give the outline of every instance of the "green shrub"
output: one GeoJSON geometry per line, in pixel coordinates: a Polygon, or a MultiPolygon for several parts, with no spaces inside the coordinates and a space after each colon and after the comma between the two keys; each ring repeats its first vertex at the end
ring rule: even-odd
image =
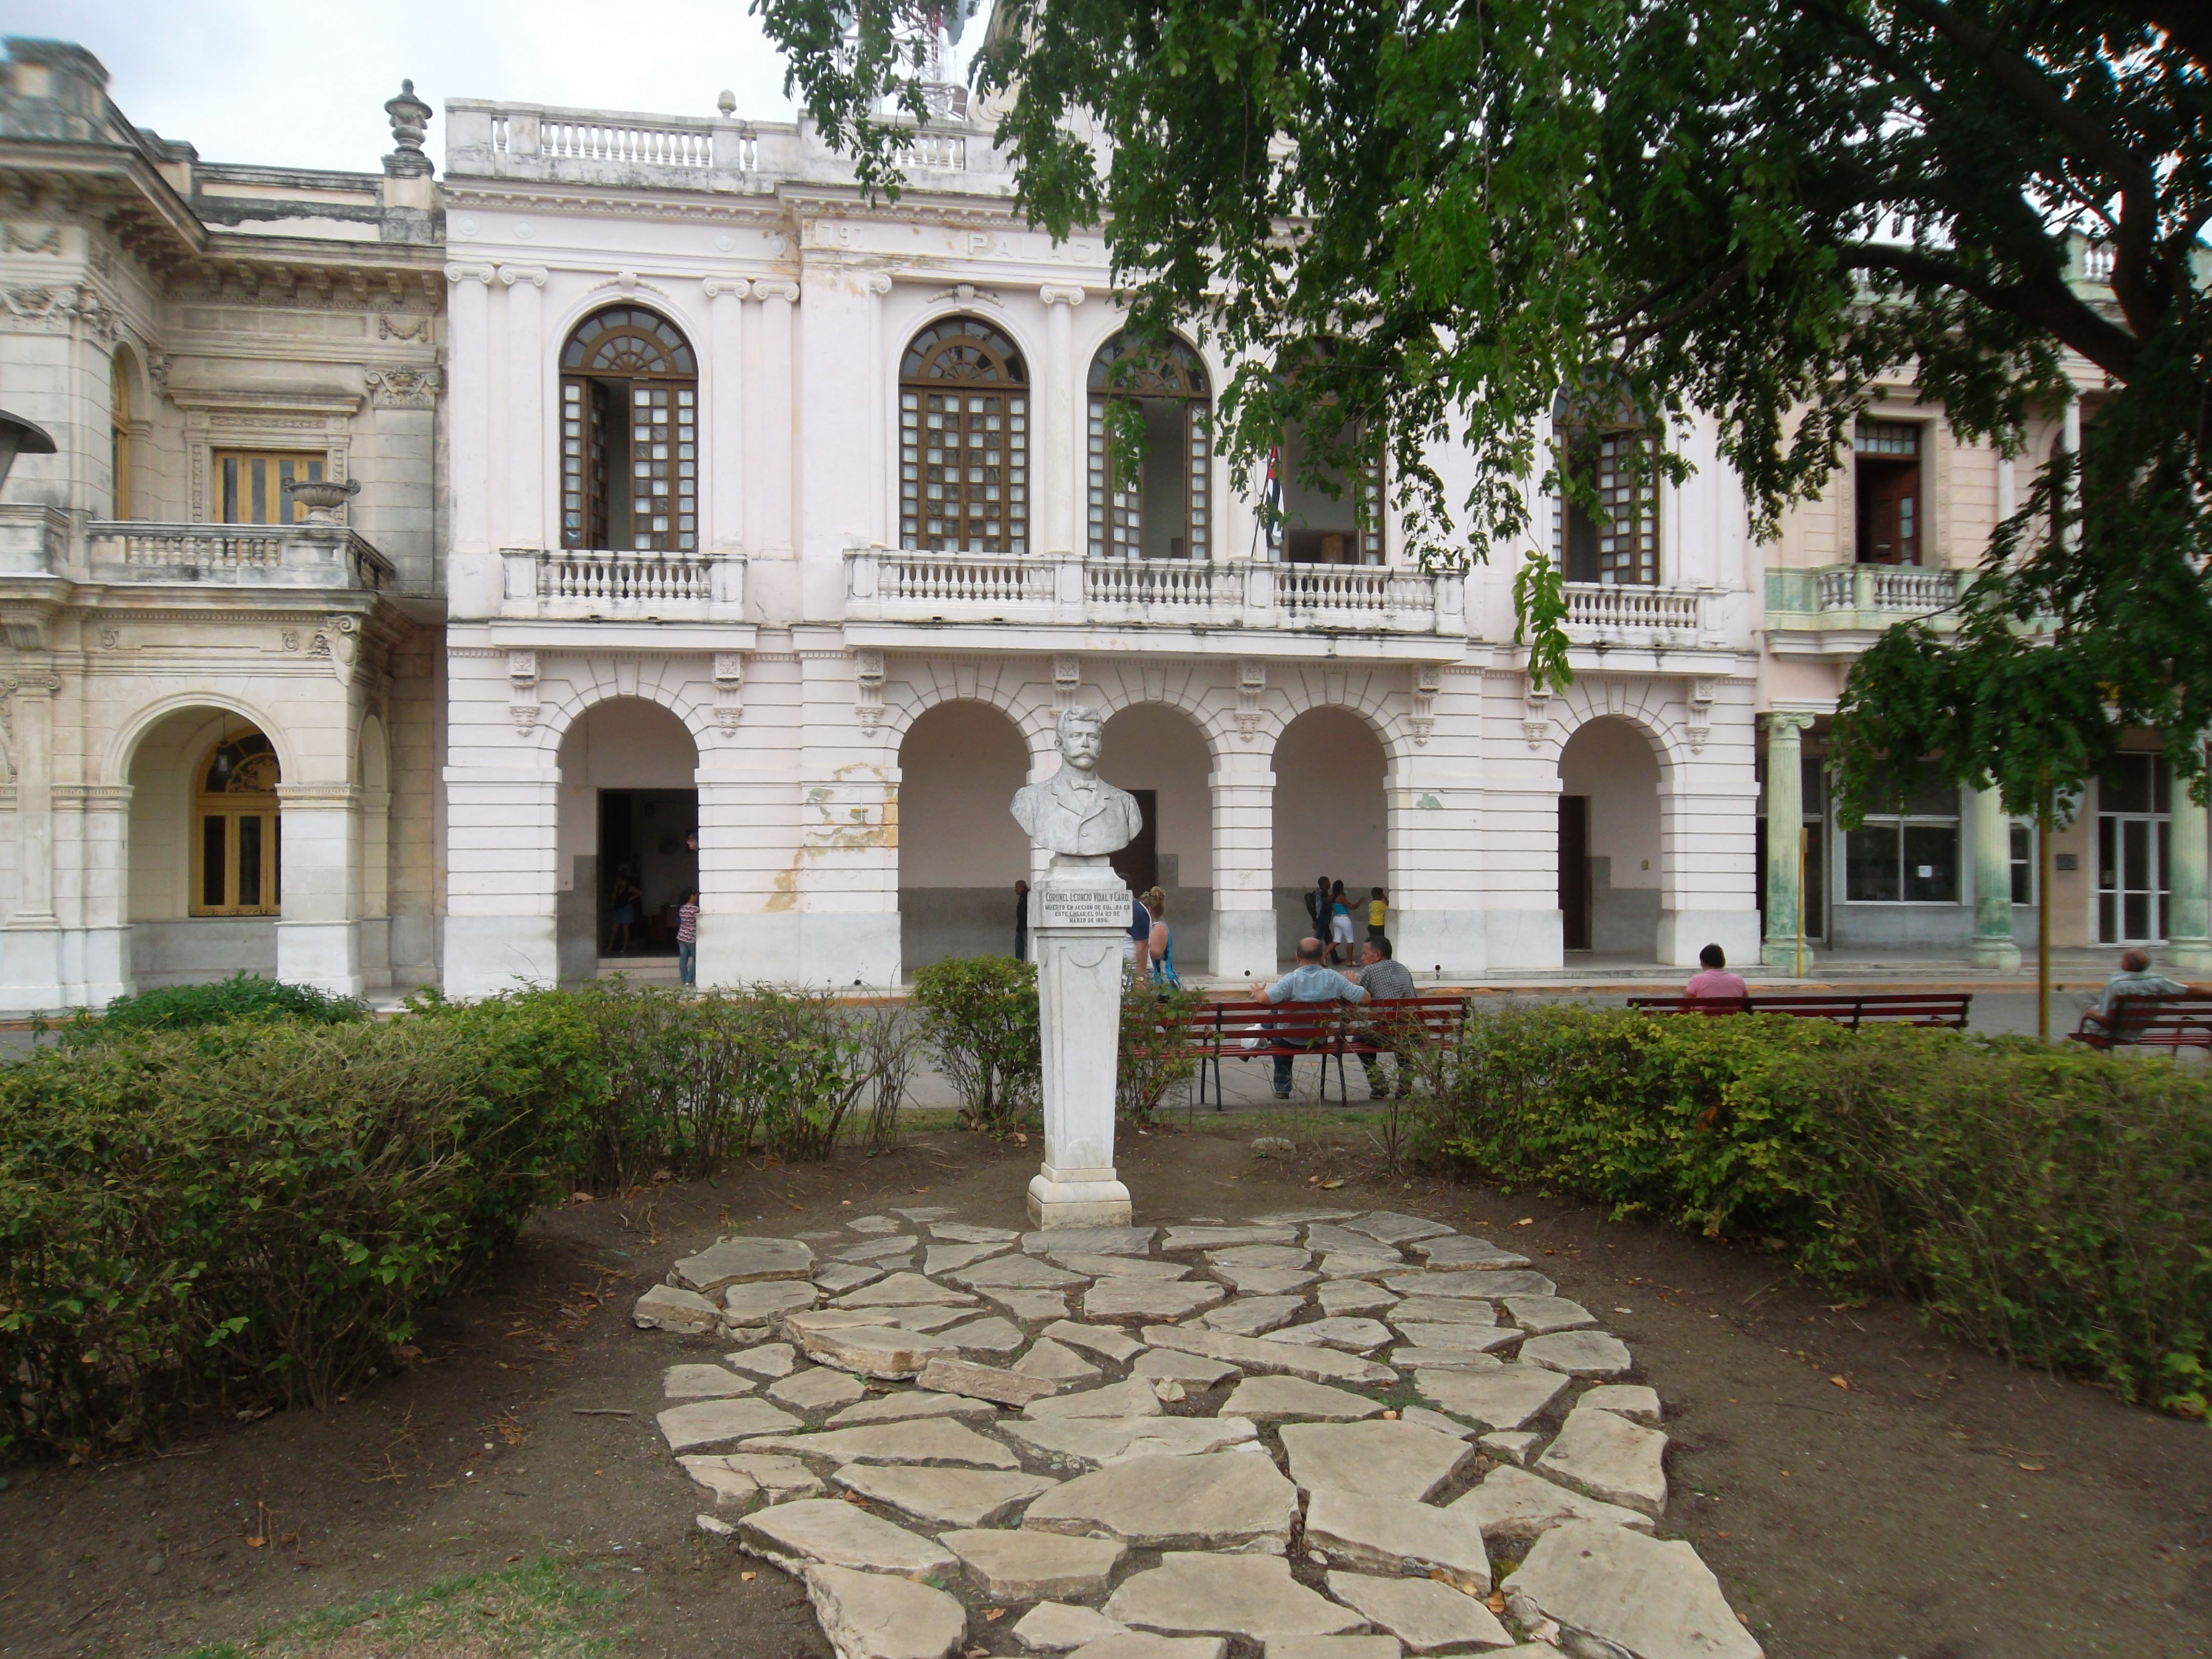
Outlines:
{"type": "Polygon", "coordinates": [[[526,993],[466,1006],[432,1003],[388,1024],[239,1021],[190,1032],[152,1030],[39,1054],[0,1073],[0,1373],[10,1380],[0,1438],[58,1446],[152,1437],[177,1405],[323,1401],[389,1361],[422,1304],[443,1294],[514,1237],[532,1209],[559,1191],[577,1155],[584,1109],[600,1088],[593,1034],[566,997],[526,993]]]}
{"type": "Polygon", "coordinates": [[[1567,1005],[1478,1015],[1442,1066],[1423,1129],[1426,1149],[1499,1180],[1579,1193],[1613,1208],[1706,1233],[1765,1240],[1824,1283],[1919,1297],[1947,1329],[2019,1361],[2104,1377],[2127,1395],[2197,1410],[2212,1358],[2212,1079],[2167,1062],[1902,1028],[1858,1031],[1783,1017],[1666,1018],[1567,1005]]]}
{"type": "Polygon", "coordinates": [[[929,1048],[960,1097],[963,1122],[997,1132],[1020,1122],[1036,1110],[1041,1085],[1041,1039],[1035,965],[1001,956],[945,960],[916,971],[912,994],[916,1034],[929,1048]]]}
{"type": "Polygon", "coordinates": [[[1117,1117],[1133,1124],[1148,1125],[1168,1093],[1179,1084],[1187,1084],[1196,1070],[1196,1059],[1183,1024],[1206,1000],[1200,993],[1180,987],[1164,988],[1141,981],[1126,971],[1120,1018],[1115,1085],[1117,1117]]]}
{"type": "Polygon", "coordinates": [[[68,1045],[155,1030],[186,1030],[246,1019],[290,1018],[317,1024],[335,1024],[367,1018],[369,1010],[362,1000],[240,973],[226,980],[207,984],[173,987],[112,999],[98,1018],[84,1016],[64,1028],[60,1041],[68,1045]]]}
{"type": "Polygon", "coordinates": [[[856,1105],[868,1101],[870,1136],[879,1141],[891,1133],[909,1067],[902,1008],[894,1003],[846,1004],[822,993],[794,993],[764,988],[696,993],[609,980],[567,994],[595,1034],[607,1087],[592,1103],[579,1178],[600,1189],[622,1189],[665,1169],[684,1177],[708,1176],[756,1149],[787,1160],[827,1157],[856,1105]]]}

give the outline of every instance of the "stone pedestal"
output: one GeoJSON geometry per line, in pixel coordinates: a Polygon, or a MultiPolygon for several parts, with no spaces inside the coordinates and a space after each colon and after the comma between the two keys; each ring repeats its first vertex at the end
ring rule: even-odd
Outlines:
{"type": "Polygon", "coordinates": [[[1130,1194],[1116,1177],[1113,1149],[1123,941],[1132,916],[1130,893],[1105,856],[1055,854],[1047,873],[1031,890],[1030,941],[1037,966],[1041,1024],[1045,1155],[1041,1170],[1030,1185],[1027,1207],[1040,1229],[1129,1224],[1132,1214],[1130,1194]]]}

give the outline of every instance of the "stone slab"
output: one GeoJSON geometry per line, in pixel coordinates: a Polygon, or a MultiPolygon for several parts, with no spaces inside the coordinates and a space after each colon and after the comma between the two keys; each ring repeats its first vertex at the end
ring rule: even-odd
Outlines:
{"type": "Polygon", "coordinates": [[[1557,1284],[1542,1273],[1528,1269],[1506,1270],[1460,1270],[1394,1275],[1384,1279],[1386,1287],[1404,1296],[1499,1298],[1510,1295],[1549,1296],[1557,1294],[1557,1284]]]}
{"type": "MultiPolygon", "coordinates": [[[[1394,1636],[1371,1634],[1273,1638],[1264,1644],[1264,1659],[1402,1659],[1402,1646],[1394,1636]]],[[[1555,1651],[1547,1650],[1547,1659],[1559,1659],[1555,1651]]]]}
{"type": "Polygon", "coordinates": [[[1453,1512],[1468,1514],[1492,1547],[1516,1549],[1558,1527],[1578,1521],[1591,1521],[1644,1531],[1652,1529],[1652,1519],[1638,1512],[1585,1497],[1517,1467],[1493,1468],[1481,1482],[1449,1506],[1453,1512]]]}
{"type": "Polygon", "coordinates": [[[1219,1285],[1204,1281],[1189,1282],[1125,1277],[1094,1282],[1082,1297],[1082,1314],[1087,1322],[1180,1320],[1222,1301],[1226,1293],[1219,1285]]]}
{"type": "Polygon", "coordinates": [[[1031,1530],[971,1529],[945,1533],[939,1541],[960,1558],[969,1578],[989,1601],[1008,1602],[1103,1596],[1127,1547],[1118,1540],[1031,1530]]]}
{"type": "Polygon", "coordinates": [[[1498,1461],[1526,1468],[1545,1442],[1542,1433],[1527,1431],[1497,1431],[1480,1435],[1476,1443],[1498,1461]]]}
{"type": "Polygon", "coordinates": [[[1320,1551],[1333,1566],[1372,1574],[1437,1576],[1462,1591],[1486,1594],[1491,1586],[1491,1569],[1482,1534],[1474,1517],[1420,1502],[1352,1492],[1322,1490],[1310,1495],[1305,1518],[1304,1537],[1309,1548],[1320,1551]]]}
{"type": "Polygon", "coordinates": [[[1043,1462],[1085,1472],[1135,1459],[1164,1456],[1200,1456],[1255,1443],[1257,1430],[1250,1419],[1226,1415],[1218,1418],[1164,1416],[1122,1419],[1007,1420],[1000,1426],[1006,1437],[1043,1462]]]}
{"type": "Polygon", "coordinates": [[[890,1307],[878,1308],[859,1307],[827,1307],[783,1315],[777,1322],[779,1328],[795,1340],[805,1332],[878,1327],[886,1327],[911,1332],[931,1333],[976,1316],[973,1307],[890,1307]]]}
{"type": "Polygon", "coordinates": [[[810,1567],[801,1573],[822,1631],[839,1659],[947,1659],[959,1650],[966,1632],[967,1612],[956,1599],[932,1587],[881,1574],[825,1565],[810,1567]]]}
{"type": "Polygon", "coordinates": [[[1316,1266],[1325,1279],[1374,1279],[1402,1276],[1406,1265],[1402,1258],[1358,1252],[1334,1252],[1320,1256],[1316,1266]]]}
{"type": "Polygon", "coordinates": [[[1243,1245],[1292,1246],[1297,1243],[1296,1229],[1291,1227],[1184,1225],[1169,1228],[1160,1247],[1164,1253],[1173,1254],[1190,1251],[1215,1250],[1243,1245]]]}
{"type": "Polygon", "coordinates": [[[1401,1641],[1414,1654],[1461,1648],[1501,1648],[1513,1645],[1513,1638],[1481,1601],[1432,1579],[1389,1578],[1332,1570],[1327,1576],[1328,1592],[1401,1641]]]}
{"type": "MultiPolygon", "coordinates": [[[[1469,1346],[1444,1348],[1417,1347],[1409,1345],[1392,1350],[1387,1362],[1400,1370],[1445,1369],[1495,1370],[1504,1363],[1502,1359],[1469,1346]]],[[[1517,1333],[1510,1340],[1518,1340],[1517,1333]]]]}
{"type": "Polygon", "coordinates": [[[915,1273],[894,1273],[878,1281],[835,1298],[830,1305],[836,1308],[878,1308],[896,1306],[972,1306],[977,1299],[973,1296],[938,1284],[915,1273]]]}
{"type": "Polygon", "coordinates": [[[757,1386],[752,1378],[739,1376],[720,1365],[693,1364],[669,1366],[664,1375],[664,1397],[672,1400],[691,1400],[726,1397],[750,1392],[757,1386]]]}
{"type": "Polygon", "coordinates": [[[1008,1254],[994,1257],[946,1275],[952,1282],[973,1289],[1062,1290],[1086,1283],[1086,1276],[1060,1268],[1041,1258],[1021,1254],[1008,1254]]]}
{"type": "Polygon", "coordinates": [[[763,1499],[770,1504],[813,1497],[823,1492],[823,1483],[799,1460],[787,1457],[741,1453],[724,1455],[691,1455],[678,1460],[694,1480],[716,1496],[717,1506],[748,1507],[763,1499]]]}
{"type": "Polygon", "coordinates": [[[1351,1316],[1331,1316],[1279,1328],[1262,1340],[1311,1346],[1323,1346],[1353,1353],[1366,1353],[1392,1340],[1391,1328],[1372,1319],[1351,1316]]]}
{"type": "Polygon", "coordinates": [[[656,1419],[672,1452],[679,1453],[732,1442],[748,1437],[802,1426],[801,1419],[756,1397],[702,1401],[666,1409],[656,1419]]]}
{"type": "Polygon", "coordinates": [[[820,1300],[823,1291],[811,1281],[785,1279],[752,1281],[729,1285],[721,1293],[721,1304],[726,1322],[734,1325],[765,1324],[787,1312],[812,1307],[820,1300]]]}
{"type": "Polygon", "coordinates": [[[1276,1636],[1334,1634],[1358,1628],[1361,1618],[1293,1580],[1287,1562],[1278,1556],[1169,1552],[1156,1568],[1133,1574],[1115,1589],[1104,1606],[1105,1615],[1130,1626],[1173,1635],[1215,1634],[1261,1642],[1276,1636]]]}
{"type": "Polygon", "coordinates": [[[1019,1461],[1006,1447],[947,1417],[928,1417],[893,1423],[826,1430],[811,1433],[770,1436],[747,1443],[747,1450],[830,1459],[837,1462],[936,1464],[1007,1469],[1018,1468],[1019,1461]]]}
{"type": "Polygon", "coordinates": [[[1343,1224],[1346,1231],[1362,1235],[1389,1246],[1401,1247],[1414,1242],[1431,1239],[1452,1234],[1455,1231],[1447,1224],[1427,1218],[1380,1210],[1343,1224]]]}
{"type": "Polygon", "coordinates": [[[1493,1328],[1499,1322],[1496,1306],[1487,1299],[1461,1297],[1434,1297],[1413,1296],[1399,1302],[1387,1317],[1391,1323],[1455,1324],[1493,1328]]]}
{"type": "Polygon", "coordinates": [[[839,1369],[817,1368],[797,1373],[772,1384],[766,1391],[768,1396],[798,1411],[816,1411],[848,1405],[864,1398],[866,1390],[858,1379],[848,1372],[839,1369]]]}
{"type": "Polygon", "coordinates": [[[933,1358],[916,1376],[920,1388],[1014,1407],[1024,1406],[1057,1393],[1061,1384],[1054,1379],[1030,1376],[998,1367],[941,1356],[933,1358]]]}
{"type": "Polygon", "coordinates": [[[1379,1402],[1343,1389],[1288,1376],[1260,1376],[1243,1380],[1222,1407],[1223,1415],[1249,1418],[1255,1421],[1300,1419],[1325,1422],[1352,1422],[1379,1416],[1385,1407],[1379,1402]]]}
{"type": "Polygon", "coordinates": [[[721,1328],[721,1310],[709,1298],[695,1291],[666,1285],[655,1285],[644,1293],[633,1307],[632,1320],[638,1328],[658,1328],[682,1334],[711,1334],[721,1328]]]}
{"type": "Polygon", "coordinates": [[[1443,1410],[1489,1430],[1520,1430],[1541,1416],[1571,1386],[1561,1374],[1533,1365],[1510,1364],[1484,1370],[1434,1369],[1416,1371],[1416,1388],[1421,1396],[1443,1410]]]}
{"type": "Polygon", "coordinates": [[[1364,1211],[1340,1208],[1306,1208],[1270,1212],[1250,1218],[1251,1225],[1297,1225],[1337,1223],[1358,1218],[1364,1211]]]}
{"type": "Polygon", "coordinates": [[[1576,1401],[1576,1410],[1594,1409],[1612,1412],[1655,1428],[1662,1420],[1662,1404],[1656,1390],[1645,1385],[1602,1384],[1588,1389],[1576,1401]]]}
{"type": "Polygon", "coordinates": [[[1224,1659],[1228,1647],[1225,1638],[1209,1637],[1166,1637],[1151,1632],[1126,1631],[1099,1639],[1074,1650],[1070,1659],[1224,1659]]]}
{"type": "Polygon", "coordinates": [[[1057,1267],[1088,1278],[1144,1278],[1182,1280],[1194,1270],[1190,1265],[1146,1257],[1054,1251],[1044,1259],[1057,1267]]]}
{"type": "Polygon", "coordinates": [[[1189,1456],[1153,1455],[1128,1458],[1073,1479],[1032,1503],[1023,1520],[1030,1529],[1108,1535],[1141,1548],[1285,1552],[1297,1511],[1297,1491],[1266,1456],[1231,1451],[1189,1456]]]}
{"type": "Polygon", "coordinates": [[[941,1340],[965,1352],[1009,1354],[1018,1351],[1028,1340],[1020,1328],[1002,1316],[992,1316],[951,1327],[941,1333],[941,1340]]]}
{"type": "Polygon", "coordinates": [[[1310,1266],[1311,1253],[1301,1247],[1282,1245],[1253,1244],[1207,1251],[1204,1258],[1210,1265],[1218,1267],[1269,1268],[1302,1271],[1310,1266]]]}
{"type": "Polygon", "coordinates": [[[951,1571],[957,1567],[956,1559],[939,1544],[840,1499],[804,1499],[755,1511],[740,1521],[740,1533],[750,1549],[795,1574],[810,1563],[839,1566],[870,1572],[915,1576],[951,1571]]]}
{"type": "Polygon", "coordinates": [[[1132,1376],[1173,1381],[1200,1392],[1241,1376],[1239,1368],[1226,1362],[1174,1350],[1153,1349],[1141,1352],[1130,1366],[1132,1376]]]}
{"type": "Polygon", "coordinates": [[[816,1262],[813,1250],[805,1243],[795,1239],[739,1237],[721,1240],[698,1254],[679,1259],[673,1266],[670,1282],[676,1286],[709,1295],[732,1284],[764,1280],[806,1279],[816,1262]]]}
{"type": "Polygon", "coordinates": [[[1324,1316],[1334,1317],[1383,1315],[1399,1304],[1400,1297],[1377,1285],[1356,1279],[1340,1279],[1324,1282],[1316,1297],[1324,1316]]]}
{"type": "Polygon", "coordinates": [[[1455,1235],[1407,1243],[1407,1251],[1434,1269],[1510,1269],[1528,1267],[1532,1264],[1527,1256],[1503,1249],[1480,1238],[1455,1235]]]}
{"type": "Polygon", "coordinates": [[[1397,1247],[1386,1244],[1365,1234],[1353,1231],[1343,1224],[1317,1224],[1305,1226],[1304,1242],[1309,1250],[1323,1255],[1345,1251],[1385,1255],[1404,1265],[1404,1257],[1397,1247]]]}
{"type": "Polygon", "coordinates": [[[1566,1631],[1638,1659],[1759,1659],[1763,1650],[1733,1613],[1714,1576],[1688,1542],[1657,1540],[1618,1527],[1588,1522],[1559,1526],[1539,1540],[1508,1585],[1509,1601],[1518,1617],[1551,1619],[1566,1631]]]}
{"type": "Polygon", "coordinates": [[[954,1271],[1013,1250],[1016,1243],[1011,1238],[1004,1242],[980,1243],[933,1243],[925,1250],[922,1266],[923,1274],[933,1277],[954,1271]]]}
{"type": "Polygon", "coordinates": [[[1036,1256],[1049,1253],[1091,1253],[1122,1255],[1147,1255],[1158,1230],[1153,1227],[1081,1227],[1027,1231],[1020,1237],[1024,1252],[1036,1256]]]}
{"type": "Polygon", "coordinates": [[[1011,1471],[854,1463],[842,1466],[832,1477],[835,1485],[888,1506],[927,1526],[975,1528],[998,1525],[1017,1510],[1059,1483],[1055,1478],[1011,1471]]]}
{"type": "Polygon", "coordinates": [[[908,1420],[924,1417],[952,1416],[991,1419],[997,1415],[997,1407],[989,1401],[920,1389],[899,1391],[867,1399],[834,1413],[826,1421],[831,1428],[908,1420]]]}
{"type": "Polygon", "coordinates": [[[1255,1296],[1280,1296],[1304,1290],[1318,1281],[1318,1275],[1313,1272],[1261,1267],[1226,1267],[1212,1269],[1217,1279],[1242,1294],[1255,1296]]]}
{"type": "Polygon", "coordinates": [[[928,1232],[933,1239],[963,1243],[1018,1243],[1021,1235],[1015,1230],[951,1222],[933,1222],[928,1224],[928,1232]]]}
{"type": "Polygon", "coordinates": [[[1278,1343],[1200,1328],[1148,1325],[1142,1334],[1150,1346],[1178,1349],[1232,1363],[1249,1372],[1289,1375],[1311,1381],[1355,1385],[1388,1385],[1396,1382],[1396,1373],[1388,1367],[1328,1349],[1278,1343]]]}
{"type": "Polygon", "coordinates": [[[796,1364],[795,1348],[789,1343],[777,1342],[758,1345],[723,1355],[725,1364],[759,1377],[773,1379],[788,1375],[796,1364]]]}
{"type": "Polygon", "coordinates": [[[851,1263],[832,1263],[817,1270],[812,1281],[823,1293],[835,1296],[874,1282],[884,1276],[884,1269],[871,1265],[851,1263]]]}
{"type": "Polygon", "coordinates": [[[949,1346],[933,1337],[890,1327],[866,1326],[826,1329],[808,1329],[793,1333],[808,1357],[820,1364],[832,1365],[862,1375],[887,1378],[911,1377],[936,1354],[952,1352],[949,1346]]]}
{"type": "Polygon", "coordinates": [[[1015,1319],[1029,1323],[1066,1319],[1070,1312],[1065,1291],[1008,1288],[986,1287],[981,1293],[985,1300],[1015,1319]]]}
{"type": "MultiPolygon", "coordinates": [[[[711,1455],[692,1455],[679,1457],[678,1461],[697,1486],[713,1495],[715,1509],[744,1511],[764,1500],[764,1491],[752,1474],[730,1468],[721,1456],[711,1455]]],[[[820,1490],[820,1482],[813,1482],[816,1492],[820,1490]]]]}
{"type": "Polygon", "coordinates": [[[844,1262],[867,1264],[881,1264],[903,1262],[908,1260],[920,1242],[915,1236],[902,1234],[886,1238],[872,1239],[842,1248],[834,1253],[835,1260],[844,1262]]]}
{"type": "Polygon", "coordinates": [[[1527,1333],[1511,1326],[1427,1323],[1393,1320],[1393,1327],[1409,1347],[1453,1350],[1477,1352],[1494,1352],[1520,1343],[1527,1333]]]}
{"type": "Polygon", "coordinates": [[[1414,1424],[1455,1438],[1467,1439],[1474,1437],[1477,1431],[1436,1411],[1420,1407],[1410,1406],[1401,1408],[1398,1414],[1399,1420],[1414,1424]]]}
{"type": "Polygon", "coordinates": [[[1506,1312],[1515,1323],[1534,1336],[1595,1326],[1600,1322],[1585,1307],[1568,1298],[1553,1297],[1510,1297],[1504,1298],[1506,1312]]]}
{"type": "Polygon", "coordinates": [[[1133,1376],[1124,1381],[1088,1389],[1035,1398],[1024,1407],[1023,1417],[1033,1420],[1097,1419],[1121,1419],[1160,1415],[1162,1405],[1150,1378],[1133,1376]]]}
{"type": "Polygon", "coordinates": [[[1055,1340],[1047,1337],[1039,1340],[1011,1367],[1015,1373],[1062,1387],[1097,1381],[1103,1376],[1099,1367],[1055,1340]]]}
{"type": "Polygon", "coordinates": [[[894,1206],[889,1212],[915,1224],[930,1224],[954,1215],[957,1211],[948,1206],[894,1206]]]}
{"type": "Polygon", "coordinates": [[[892,1234],[899,1231],[899,1222],[890,1216],[880,1214],[870,1214],[848,1219],[844,1224],[847,1229],[854,1232],[872,1237],[892,1234]]]}
{"type": "Polygon", "coordinates": [[[1127,1332],[1112,1327],[1094,1327],[1070,1321],[1048,1327],[1042,1336],[1119,1363],[1126,1363],[1143,1351],[1146,1345],[1131,1337],[1127,1332]]]}
{"type": "Polygon", "coordinates": [[[1533,1364],[1580,1378],[1608,1379],[1626,1374],[1632,1367],[1632,1358],[1626,1346],[1611,1334],[1593,1331],[1571,1331],[1528,1339],[1521,1346],[1519,1357],[1522,1364],[1533,1364]]]}
{"type": "Polygon", "coordinates": [[[1016,1640],[1030,1651],[1055,1653],[1070,1651],[1105,1637],[1124,1632],[1126,1628],[1092,1608],[1048,1601],[1040,1602],[1012,1627],[1016,1640]]]}
{"type": "Polygon", "coordinates": [[[1331,1489],[1413,1500],[1425,1499],[1478,1455],[1464,1440],[1401,1421],[1375,1420],[1345,1424],[1291,1424],[1280,1431],[1291,1480],[1309,1493],[1331,1489]]]}
{"type": "Polygon", "coordinates": [[[1657,1430],[1644,1427],[1615,1413],[1579,1405],[1568,1414],[1559,1432],[1534,1466],[1540,1474],[1594,1498],[1657,1517],[1665,1514],[1668,1490],[1662,1460],[1668,1437],[1657,1430]]]}
{"type": "Polygon", "coordinates": [[[1242,1336],[1255,1337],[1289,1323],[1305,1304],[1305,1297],[1296,1296],[1255,1297],[1242,1297],[1211,1309],[1203,1322],[1208,1328],[1242,1336]]]}

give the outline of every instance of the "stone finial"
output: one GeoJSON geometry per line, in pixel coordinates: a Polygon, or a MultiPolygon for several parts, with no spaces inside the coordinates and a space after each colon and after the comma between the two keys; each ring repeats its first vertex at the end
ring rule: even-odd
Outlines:
{"type": "Polygon", "coordinates": [[[385,104],[396,149],[384,159],[386,172],[396,174],[428,173],[433,166],[422,149],[434,110],[416,95],[411,79],[403,80],[400,94],[385,104]]]}
{"type": "Polygon", "coordinates": [[[720,93],[717,100],[717,108],[724,118],[733,117],[736,107],[736,100],[732,91],[726,89],[720,93]]]}

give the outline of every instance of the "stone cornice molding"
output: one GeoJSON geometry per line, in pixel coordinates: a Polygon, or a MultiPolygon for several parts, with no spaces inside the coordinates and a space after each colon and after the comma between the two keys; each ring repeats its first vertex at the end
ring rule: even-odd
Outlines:
{"type": "Polygon", "coordinates": [[[281,805],[288,807],[332,806],[351,808],[358,805],[362,793],[359,786],[349,783],[287,783],[280,781],[275,790],[281,805]]]}
{"type": "Polygon", "coordinates": [[[464,207],[491,211],[521,211],[694,222],[788,233],[787,216],[770,198],[762,198],[763,206],[750,209],[735,204],[726,198],[709,198],[694,201],[643,192],[587,190],[551,185],[542,190],[456,189],[448,184],[444,196],[449,215],[464,207]]]}

